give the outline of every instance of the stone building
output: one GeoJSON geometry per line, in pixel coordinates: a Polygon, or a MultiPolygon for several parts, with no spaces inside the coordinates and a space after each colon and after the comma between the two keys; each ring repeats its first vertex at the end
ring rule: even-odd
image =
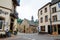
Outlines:
{"type": "Polygon", "coordinates": [[[60,26],[59,28],[60,24],[60,20],[59,22],[60,18],[60,0],[52,0],[52,1],[48,3],[42,7],[38,10],[38,17],[39,23],[40,33],[44,33],[53,34],[55,35],[60,34],[60,26]]]}
{"type": "Polygon", "coordinates": [[[17,23],[18,13],[16,11],[16,6],[19,6],[19,4],[17,0],[5,0],[7,1],[3,0],[0,0],[0,34],[6,34],[6,31],[10,31],[11,29],[12,32],[16,31],[17,27],[17,23]]]}
{"type": "Polygon", "coordinates": [[[38,25],[33,22],[26,19],[25,18],[21,24],[20,23],[20,28],[21,30],[20,31],[24,33],[36,33],[37,31],[37,27],[38,25]]]}

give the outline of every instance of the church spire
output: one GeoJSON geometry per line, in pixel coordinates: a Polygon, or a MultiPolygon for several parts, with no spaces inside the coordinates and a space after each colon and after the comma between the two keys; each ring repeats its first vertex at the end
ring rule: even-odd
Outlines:
{"type": "Polygon", "coordinates": [[[32,15],[31,20],[33,23],[34,21],[34,17],[32,15]]]}

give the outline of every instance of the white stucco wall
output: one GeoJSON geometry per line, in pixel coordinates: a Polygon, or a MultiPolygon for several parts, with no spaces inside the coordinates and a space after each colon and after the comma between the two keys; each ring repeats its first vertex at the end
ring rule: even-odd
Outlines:
{"type": "Polygon", "coordinates": [[[45,32],[48,32],[48,25],[46,25],[45,28],[45,32]]]}
{"type": "Polygon", "coordinates": [[[1,17],[5,18],[5,23],[6,25],[4,30],[6,30],[7,27],[9,30],[10,26],[10,13],[13,11],[7,10],[10,9],[13,10],[13,7],[12,0],[0,0],[0,5],[1,7],[0,7],[0,11],[1,10],[5,12],[8,12],[8,14],[1,13],[0,16],[1,17]],[[5,8],[1,8],[2,7],[4,7],[5,8]],[[7,8],[9,9],[5,9],[6,8],[7,8]]]}
{"type": "MultiPolygon", "coordinates": [[[[10,27],[10,13],[13,13],[14,12],[14,8],[12,2],[12,0],[0,0],[0,10],[5,11],[3,12],[8,12],[8,14],[1,13],[0,16],[1,18],[2,16],[5,20],[5,21],[6,27],[5,25],[4,30],[8,29],[9,31],[10,27]],[[10,10],[7,9],[12,9],[10,10]],[[12,11],[11,12],[11,10],[12,10],[12,11]]],[[[15,19],[14,22],[15,29],[13,30],[16,30],[17,26],[17,19],[15,19]]],[[[1,31],[0,33],[2,33],[1,31]]]]}
{"type": "MultiPolygon", "coordinates": [[[[57,2],[57,9],[58,13],[57,11],[58,15],[58,20],[60,20],[60,8],[57,2]]],[[[60,2],[59,1],[59,3],[60,3],[60,2]]]]}
{"type": "MultiPolygon", "coordinates": [[[[50,13],[49,5],[46,6],[40,10],[38,12],[39,16],[38,14],[39,26],[45,26],[45,32],[48,32],[48,25],[50,25],[50,19],[49,21],[50,17],[50,13]],[[48,22],[45,22],[45,16],[48,15],[48,22]],[[48,10],[47,11],[49,12],[45,13],[44,12],[44,8],[47,7],[48,10]],[[40,23],[40,18],[43,17],[43,23],[40,23]],[[40,11],[42,10],[42,15],[40,15],[40,11]]],[[[55,4],[51,6],[50,5],[51,9],[51,16],[57,15],[57,20],[59,20],[59,21],[55,22],[52,22],[52,26],[54,24],[60,24],[60,14],[60,9],[58,5],[58,3],[55,4]],[[55,7],[56,7],[57,11],[56,13],[52,13],[52,8],[55,7]]]]}
{"type": "Polygon", "coordinates": [[[50,5],[49,7],[50,4],[46,6],[39,11],[39,18],[38,17],[39,20],[39,26],[45,26],[45,32],[48,32],[48,25],[50,25],[50,19],[49,21],[50,17],[50,5]],[[45,22],[45,16],[48,15],[48,22],[45,22]],[[47,6],[47,12],[45,13],[44,11],[46,10],[44,10],[47,6]],[[42,20],[40,18],[43,17],[43,23],[40,22],[42,20]],[[42,15],[40,15],[41,13],[40,12],[42,9],[42,15]]]}
{"type": "Polygon", "coordinates": [[[60,24],[60,9],[58,3],[57,3],[51,6],[51,8],[52,17],[55,15],[57,15],[57,22],[53,22],[52,24],[60,24]],[[55,7],[56,7],[56,11],[58,11],[56,13],[52,13],[52,8],[55,7]]]}
{"type": "MultiPolygon", "coordinates": [[[[9,12],[6,14],[1,12],[0,17],[3,17],[5,20],[5,28],[3,25],[5,32],[8,28],[9,31],[10,25],[10,15],[11,11],[3,8],[0,8],[0,10],[2,10],[4,12],[9,12]]],[[[2,30],[3,30],[3,29],[2,28],[2,30]]]]}
{"type": "Polygon", "coordinates": [[[13,28],[14,26],[13,30],[16,31],[18,27],[17,24],[17,19],[15,19],[14,22],[13,28]]]}
{"type": "Polygon", "coordinates": [[[0,0],[0,6],[6,7],[10,9],[12,9],[12,0],[0,0]]]}
{"type": "Polygon", "coordinates": [[[58,12],[58,20],[60,20],[60,12],[58,12]]]}
{"type": "MultiPolygon", "coordinates": [[[[46,24],[49,25],[50,24],[49,18],[50,18],[50,10],[49,10],[49,5],[47,5],[47,6],[40,10],[42,10],[42,15],[40,15],[40,13],[39,13],[39,18],[38,19],[39,19],[39,24],[40,26],[46,25],[46,24]],[[48,15],[48,22],[45,22],[45,16],[48,15]],[[40,18],[43,17],[43,23],[40,23],[40,18]],[[46,8],[47,7],[47,12],[46,13],[44,12],[45,11],[44,8],[46,8]]],[[[39,11],[40,12],[40,11],[39,11]]]]}

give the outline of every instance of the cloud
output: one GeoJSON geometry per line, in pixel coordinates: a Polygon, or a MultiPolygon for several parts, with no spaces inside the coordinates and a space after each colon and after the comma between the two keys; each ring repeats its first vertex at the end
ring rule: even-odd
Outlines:
{"type": "Polygon", "coordinates": [[[20,7],[17,7],[17,11],[19,14],[19,18],[23,19],[26,18],[30,20],[31,20],[31,16],[33,15],[35,19],[39,18],[37,17],[38,9],[40,8],[47,3],[51,1],[52,0],[21,0],[20,3],[20,7]]]}

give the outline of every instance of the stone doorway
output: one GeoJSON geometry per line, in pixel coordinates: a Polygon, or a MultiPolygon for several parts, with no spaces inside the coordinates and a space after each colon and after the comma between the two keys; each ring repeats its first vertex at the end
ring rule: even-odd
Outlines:
{"type": "Polygon", "coordinates": [[[50,25],[48,25],[48,34],[50,34],[50,25]]]}
{"type": "Polygon", "coordinates": [[[13,30],[14,20],[15,19],[11,18],[10,27],[11,32],[13,32],[13,30]]]}

